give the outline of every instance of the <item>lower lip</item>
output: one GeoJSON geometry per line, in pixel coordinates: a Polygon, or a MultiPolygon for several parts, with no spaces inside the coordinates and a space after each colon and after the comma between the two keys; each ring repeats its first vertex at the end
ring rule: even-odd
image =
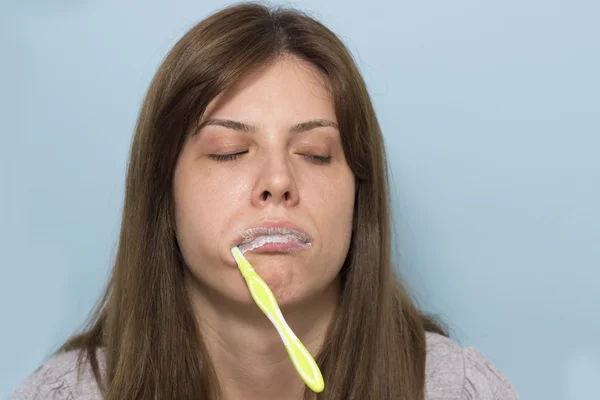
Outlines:
{"type": "Polygon", "coordinates": [[[310,243],[304,242],[292,236],[279,236],[266,239],[264,237],[260,237],[248,243],[238,246],[242,253],[248,252],[257,253],[292,253],[310,247],[310,243]]]}

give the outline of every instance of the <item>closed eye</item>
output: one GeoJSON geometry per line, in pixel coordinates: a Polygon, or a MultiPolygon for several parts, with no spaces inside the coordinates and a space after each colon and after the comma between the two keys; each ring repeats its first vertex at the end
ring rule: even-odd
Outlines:
{"type": "Polygon", "coordinates": [[[247,149],[246,151],[228,154],[209,154],[208,157],[214,160],[219,161],[225,161],[234,160],[240,157],[244,154],[248,153],[247,149]]]}
{"type": "MultiPolygon", "coordinates": [[[[240,158],[244,154],[248,153],[247,149],[246,151],[228,154],[209,154],[208,157],[214,160],[219,161],[227,161],[234,160],[240,158]]],[[[331,163],[332,156],[325,156],[310,154],[300,154],[305,158],[310,161],[317,164],[327,164],[331,163]]]]}
{"type": "Polygon", "coordinates": [[[308,160],[317,164],[327,164],[331,163],[332,157],[333,156],[325,156],[309,154],[301,154],[308,160]]]}

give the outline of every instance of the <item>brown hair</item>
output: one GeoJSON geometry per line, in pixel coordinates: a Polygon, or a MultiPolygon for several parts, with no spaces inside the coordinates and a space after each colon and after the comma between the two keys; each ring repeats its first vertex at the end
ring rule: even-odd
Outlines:
{"type": "MultiPolygon", "coordinates": [[[[283,55],[291,55],[310,62],[324,74],[332,94],[344,151],[357,183],[354,216],[354,232],[349,252],[341,271],[343,287],[339,309],[317,358],[326,382],[326,390],[318,395],[318,399],[361,400],[424,399],[426,349],[425,330],[446,334],[443,328],[417,310],[392,268],[390,218],[387,167],[381,132],[364,82],[350,54],[338,37],[315,19],[295,10],[277,8],[271,9],[259,4],[247,3],[227,8],[205,19],[186,33],[168,54],[151,83],[140,113],[131,150],[118,252],[108,287],[85,332],[70,339],[60,351],[80,349],[80,361],[87,356],[106,399],[218,399],[220,391],[208,352],[200,336],[184,286],[183,263],[175,235],[173,188],[173,177],[176,161],[189,132],[199,120],[208,103],[248,73],[283,55]],[[106,353],[106,376],[100,373],[96,351],[101,348],[106,353]]],[[[310,398],[311,392],[307,388],[304,398],[310,398]]]]}

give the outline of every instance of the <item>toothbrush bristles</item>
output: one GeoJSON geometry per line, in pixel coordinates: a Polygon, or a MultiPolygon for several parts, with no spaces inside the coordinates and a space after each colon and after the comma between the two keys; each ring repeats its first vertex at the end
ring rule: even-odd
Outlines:
{"type": "Polygon", "coordinates": [[[233,256],[237,263],[239,264],[240,262],[245,260],[245,258],[243,254],[240,249],[236,246],[231,249],[231,251],[233,256]]]}

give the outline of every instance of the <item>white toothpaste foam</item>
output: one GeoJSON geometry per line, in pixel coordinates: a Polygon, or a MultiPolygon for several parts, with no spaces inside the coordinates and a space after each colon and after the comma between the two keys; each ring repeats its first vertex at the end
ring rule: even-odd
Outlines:
{"type": "MultiPolygon", "coordinates": [[[[260,236],[251,241],[240,246],[239,247],[242,254],[248,251],[251,251],[269,243],[289,243],[293,241],[300,241],[297,237],[290,235],[274,234],[276,235],[268,235],[260,236]]],[[[307,247],[311,246],[311,242],[307,243],[302,243],[307,247]]]]}

